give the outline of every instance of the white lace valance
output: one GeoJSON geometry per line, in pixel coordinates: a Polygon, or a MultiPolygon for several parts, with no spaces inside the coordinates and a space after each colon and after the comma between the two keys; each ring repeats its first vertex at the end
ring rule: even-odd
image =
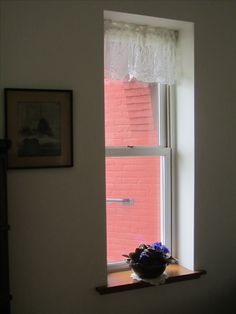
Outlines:
{"type": "Polygon", "coordinates": [[[105,20],[105,31],[104,54],[105,78],[121,80],[129,80],[136,79],[141,81],[150,83],[154,82],[172,85],[176,79],[176,43],[177,35],[176,31],[161,28],[116,22],[105,20]]]}

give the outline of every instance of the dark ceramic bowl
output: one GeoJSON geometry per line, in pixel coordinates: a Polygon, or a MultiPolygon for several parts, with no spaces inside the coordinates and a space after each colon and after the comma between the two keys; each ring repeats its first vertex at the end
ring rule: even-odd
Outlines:
{"type": "Polygon", "coordinates": [[[166,264],[161,264],[145,265],[138,263],[130,263],[130,266],[137,275],[141,278],[155,278],[159,276],[164,272],[166,268],[166,264]]]}

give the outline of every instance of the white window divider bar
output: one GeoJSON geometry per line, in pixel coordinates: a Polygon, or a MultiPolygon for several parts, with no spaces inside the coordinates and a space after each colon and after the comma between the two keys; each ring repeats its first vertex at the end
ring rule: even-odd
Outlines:
{"type": "Polygon", "coordinates": [[[119,146],[115,146],[111,147],[106,147],[106,155],[107,157],[124,156],[168,156],[170,153],[170,148],[158,146],[129,146],[125,147],[119,146]]]}

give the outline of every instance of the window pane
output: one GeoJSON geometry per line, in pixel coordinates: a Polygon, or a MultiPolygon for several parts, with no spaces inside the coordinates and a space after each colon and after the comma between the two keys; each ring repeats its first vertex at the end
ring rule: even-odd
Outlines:
{"type": "Polygon", "coordinates": [[[135,81],[130,82],[114,80],[105,80],[105,134],[106,146],[129,146],[127,145],[135,146],[158,145],[158,130],[157,123],[158,119],[157,100],[157,89],[155,84],[151,84],[135,81]]]}
{"type": "Polygon", "coordinates": [[[135,247],[141,243],[151,243],[155,241],[160,241],[160,163],[161,157],[157,156],[127,157],[106,157],[106,194],[107,200],[106,204],[107,214],[107,256],[108,262],[123,260],[122,254],[126,254],[134,250],[135,247]]]}

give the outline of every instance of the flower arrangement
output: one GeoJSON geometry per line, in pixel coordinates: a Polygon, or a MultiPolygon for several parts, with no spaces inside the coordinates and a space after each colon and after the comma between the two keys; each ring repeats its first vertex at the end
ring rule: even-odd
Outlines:
{"type": "Polygon", "coordinates": [[[160,242],[155,242],[150,245],[141,244],[136,248],[134,252],[131,252],[127,255],[123,255],[126,259],[126,261],[134,271],[136,273],[142,278],[151,278],[156,277],[160,275],[164,272],[167,265],[172,264],[177,262],[176,259],[171,256],[168,248],[160,242]]]}

